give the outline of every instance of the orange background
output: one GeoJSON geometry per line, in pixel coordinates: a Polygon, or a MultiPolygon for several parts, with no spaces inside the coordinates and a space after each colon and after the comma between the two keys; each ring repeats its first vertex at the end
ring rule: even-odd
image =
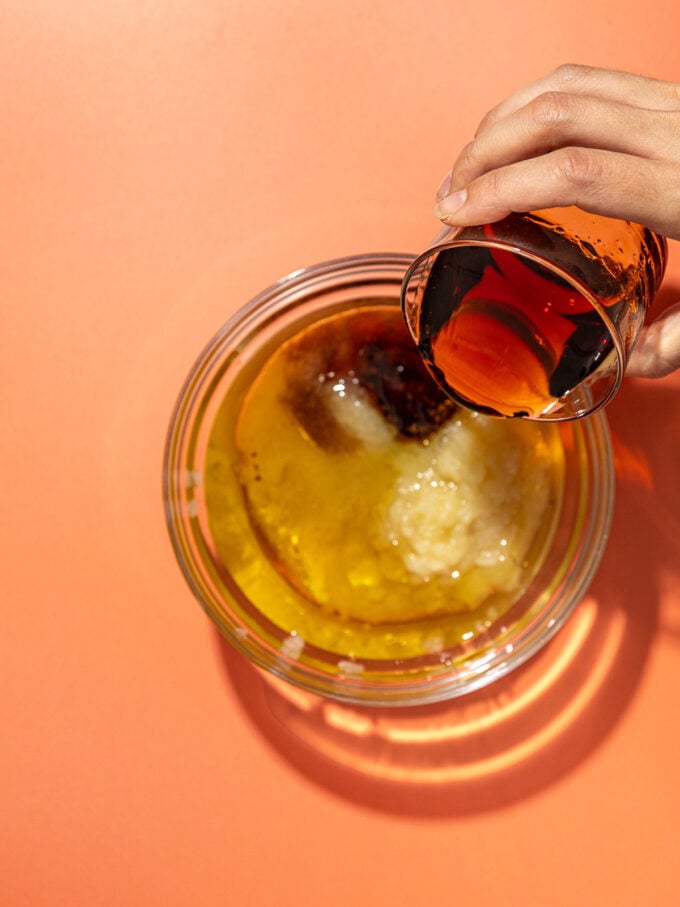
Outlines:
{"type": "MultiPolygon", "coordinates": [[[[267,684],[223,643],[193,600],[175,564],[164,524],[160,490],[162,445],[174,398],[198,351],[236,306],[291,269],[347,253],[419,250],[436,231],[432,208],[434,189],[485,110],[513,88],[565,61],[591,62],[678,81],[678,0],[582,2],[322,0],[89,0],[5,0],[0,6],[0,200],[1,409],[3,626],[0,635],[0,901],[12,907],[265,904],[345,905],[668,905],[677,904],[680,723],[675,705],[680,674],[680,381],[629,382],[609,410],[617,451],[619,490],[612,541],[591,591],[560,638],[523,671],[481,695],[411,716],[362,713],[289,696],[267,684]]],[[[675,244],[662,303],[680,298],[680,261],[675,244]]]]}

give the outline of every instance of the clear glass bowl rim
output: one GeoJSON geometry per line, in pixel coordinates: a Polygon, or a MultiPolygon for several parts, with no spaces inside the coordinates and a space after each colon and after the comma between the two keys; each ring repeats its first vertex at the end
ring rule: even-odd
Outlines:
{"type": "Polygon", "coordinates": [[[577,552],[570,568],[573,582],[540,612],[541,621],[532,620],[514,640],[510,651],[496,648],[464,666],[465,670],[453,668],[430,677],[371,679],[354,675],[341,676],[318,670],[295,659],[281,658],[281,653],[235,633],[233,627],[222,621],[206,598],[200,575],[200,561],[189,551],[187,526],[191,518],[182,499],[182,480],[190,466],[182,460],[205,391],[228,346],[254,328],[263,317],[292,308],[321,288],[354,285],[362,278],[395,285],[395,305],[399,305],[399,288],[405,274],[417,256],[406,253],[365,253],[330,260],[293,271],[265,289],[232,314],[199,354],[180,391],[169,424],[163,458],[163,496],[167,526],[176,559],[195,597],[225,638],[256,665],[309,692],[354,705],[407,706],[429,704],[473,692],[508,674],[545,646],[566,621],[589,586],[605,550],[613,512],[615,481],[610,437],[606,418],[602,410],[579,421],[588,453],[589,487],[593,489],[577,552]]]}

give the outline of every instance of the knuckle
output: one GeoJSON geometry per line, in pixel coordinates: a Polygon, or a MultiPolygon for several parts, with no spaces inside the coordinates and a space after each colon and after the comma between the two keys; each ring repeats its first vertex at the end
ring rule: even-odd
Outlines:
{"type": "Polygon", "coordinates": [[[494,108],[486,113],[481,120],[475,133],[476,138],[486,131],[495,123],[497,118],[496,109],[494,108]]]}
{"type": "Polygon", "coordinates": [[[495,203],[499,199],[503,197],[504,191],[504,182],[503,175],[501,170],[494,170],[487,173],[483,177],[471,184],[469,188],[474,196],[495,203]]]}
{"type": "Polygon", "coordinates": [[[602,157],[585,148],[579,147],[568,147],[556,152],[557,167],[561,176],[572,187],[597,186],[602,182],[606,175],[606,170],[602,157]]]}
{"type": "Polygon", "coordinates": [[[572,88],[575,84],[577,85],[587,80],[593,71],[593,68],[579,64],[569,63],[565,63],[557,67],[553,72],[554,79],[557,85],[572,88]]]}
{"type": "Polygon", "coordinates": [[[477,158],[477,143],[473,141],[466,144],[460,153],[456,169],[459,170],[463,169],[474,168],[477,158]]]}
{"type": "Polygon", "coordinates": [[[531,104],[531,111],[534,122],[542,129],[552,130],[563,125],[572,118],[573,100],[568,94],[558,91],[549,91],[538,96],[531,104]]]}

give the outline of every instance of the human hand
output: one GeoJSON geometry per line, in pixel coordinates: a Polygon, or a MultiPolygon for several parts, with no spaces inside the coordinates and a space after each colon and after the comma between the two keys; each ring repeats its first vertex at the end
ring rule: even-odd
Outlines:
{"type": "MultiPolygon", "coordinates": [[[[495,222],[510,213],[573,205],[593,213],[641,223],[670,238],[680,239],[680,85],[626,73],[567,64],[510,95],[483,117],[474,139],[463,149],[438,190],[436,214],[451,227],[495,222]]],[[[626,373],[658,378],[680,367],[680,304],[642,330],[626,373]]]]}

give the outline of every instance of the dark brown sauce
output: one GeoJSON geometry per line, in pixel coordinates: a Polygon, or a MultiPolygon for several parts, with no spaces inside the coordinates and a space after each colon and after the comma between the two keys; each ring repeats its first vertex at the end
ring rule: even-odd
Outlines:
{"type": "Polygon", "coordinates": [[[389,306],[355,310],[351,317],[341,316],[319,325],[296,340],[289,353],[288,404],[309,435],[320,445],[328,449],[350,449],[355,441],[345,434],[325,404],[324,386],[327,381],[353,383],[361,388],[376,408],[395,429],[401,439],[426,439],[455,412],[457,404],[432,378],[405,326],[399,310],[391,300],[389,306]]]}

